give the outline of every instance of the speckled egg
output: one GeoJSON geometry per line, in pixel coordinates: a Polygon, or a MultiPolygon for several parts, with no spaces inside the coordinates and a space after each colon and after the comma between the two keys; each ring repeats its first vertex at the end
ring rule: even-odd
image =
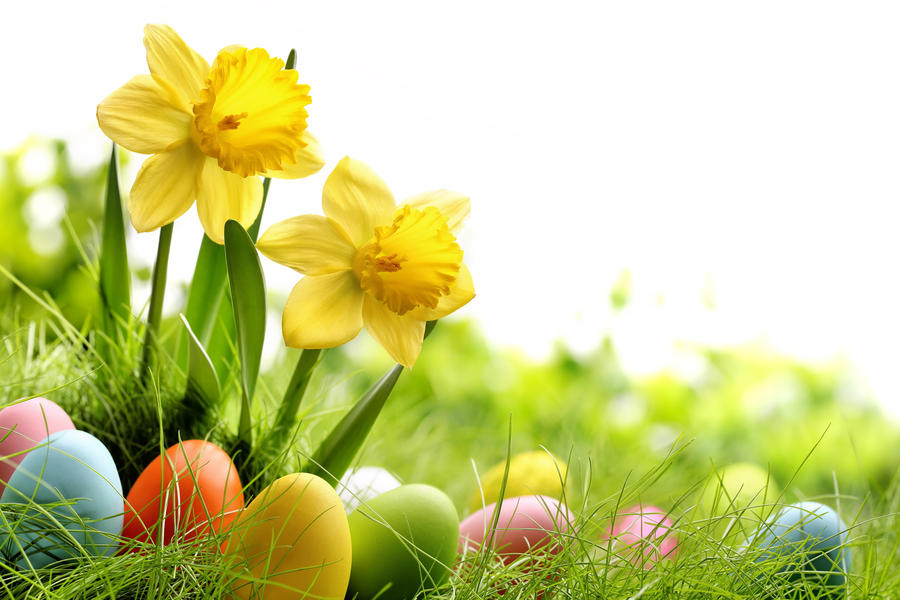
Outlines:
{"type": "Polygon", "coordinates": [[[828,506],[815,502],[804,502],[785,507],[763,525],[750,537],[745,545],[745,551],[756,553],[756,562],[767,562],[766,571],[780,573],[786,581],[818,582],[825,586],[838,588],[846,583],[851,557],[850,548],[846,546],[848,529],[838,514],[828,506]]]}
{"type": "Polygon", "coordinates": [[[612,539],[611,550],[617,557],[625,559],[648,570],[652,568],[661,560],[672,557],[677,548],[677,538],[672,530],[673,522],[660,507],[649,505],[636,505],[618,513],[611,527],[606,531],[605,539],[612,539]]]}
{"type": "Polygon", "coordinates": [[[4,407],[0,412],[0,492],[28,452],[41,441],[57,431],[76,429],[66,411],[47,398],[36,397],[4,407]]]}
{"type": "Polygon", "coordinates": [[[349,520],[353,549],[353,564],[348,595],[363,600],[370,600],[377,596],[379,600],[411,600],[420,591],[434,588],[446,581],[455,562],[459,520],[453,503],[443,492],[431,486],[420,484],[405,485],[380,495],[362,505],[350,515],[349,520]]]}
{"type": "MultiPolygon", "coordinates": [[[[573,526],[572,516],[564,505],[555,499],[547,496],[532,496],[509,497],[502,502],[494,533],[492,546],[505,563],[511,562],[523,554],[541,549],[546,552],[555,553],[560,551],[562,538],[573,526]]],[[[459,526],[459,552],[467,552],[478,551],[490,536],[490,526],[497,503],[493,503],[467,517],[459,526]]]]}
{"type": "Polygon", "coordinates": [[[344,600],[350,576],[352,551],[347,515],[335,490],[323,479],[307,473],[297,473],[280,478],[267,487],[250,503],[233,524],[226,551],[226,560],[236,575],[232,598],[262,600],[296,600],[303,598],[322,600],[344,600]]]}
{"type": "MultiPolygon", "coordinates": [[[[559,500],[563,498],[563,484],[567,476],[567,465],[544,450],[516,454],[510,459],[509,470],[504,496],[506,498],[536,495],[548,496],[559,500]]],[[[467,505],[470,514],[480,509],[487,503],[493,503],[498,499],[506,465],[505,460],[491,467],[481,478],[481,490],[476,489],[469,498],[467,505]]]]}
{"type": "Polygon", "coordinates": [[[87,553],[96,556],[113,554],[117,548],[123,520],[123,495],[116,466],[106,447],[92,435],[79,430],[64,430],[52,434],[27,454],[11,477],[0,501],[23,504],[23,511],[15,517],[8,513],[9,524],[0,536],[0,552],[20,568],[28,568],[29,564],[37,568],[87,553]],[[54,520],[67,530],[64,534],[54,520]]]}
{"type": "Polygon", "coordinates": [[[156,457],[140,475],[126,497],[123,536],[142,542],[170,543],[172,539],[190,540],[227,529],[244,506],[242,485],[235,466],[226,452],[214,444],[203,440],[187,440],[168,448],[163,457],[156,457]]]}
{"type": "Polygon", "coordinates": [[[383,468],[375,466],[363,466],[347,471],[336,488],[348,514],[357,508],[360,504],[368,501],[381,494],[400,487],[401,483],[393,474],[383,468]]]}

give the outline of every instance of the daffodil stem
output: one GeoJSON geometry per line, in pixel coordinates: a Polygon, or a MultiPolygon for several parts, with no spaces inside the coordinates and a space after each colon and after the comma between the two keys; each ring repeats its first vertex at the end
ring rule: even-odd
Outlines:
{"type": "Polygon", "coordinates": [[[141,372],[143,377],[147,377],[155,353],[155,349],[161,317],[167,277],[167,269],[173,229],[173,223],[163,226],[160,230],[157,255],[152,277],[150,302],[142,358],[141,372]]]}
{"type": "Polygon", "coordinates": [[[262,217],[265,207],[271,181],[271,178],[264,178],[263,183],[263,192],[261,205],[257,216],[255,220],[247,230],[252,240],[255,242],[258,238],[262,217]]]}

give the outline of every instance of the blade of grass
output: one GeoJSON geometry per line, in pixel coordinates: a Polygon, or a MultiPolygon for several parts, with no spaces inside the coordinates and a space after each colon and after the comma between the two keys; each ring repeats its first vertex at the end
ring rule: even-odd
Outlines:
{"type": "Polygon", "coordinates": [[[239,427],[239,438],[249,445],[251,437],[250,408],[260,367],[266,320],[265,286],[259,257],[254,244],[246,230],[236,220],[228,220],[225,226],[224,235],[226,263],[233,305],[237,347],[241,365],[242,403],[239,427]]]}
{"type": "Polygon", "coordinates": [[[494,552],[494,546],[497,528],[499,521],[508,481],[510,466],[512,458],[512,413],[509,417],[507,447],[507,455],[503,474],[500,485],[499,493],[489,522],[484,544],[481,549],[482,555],[481,560],[478,565],[479,575],[475,580],[480,583],[482,579],[481,575],[487,567],[488,560],[494,552]]]}
{"type": "MultiPolygon", "coordinates": [[[[107,178],[107,184],[101,248],[99,262],[99,289],[103,311],[101,321],[105,333],[110,343],[118,342],[131,316],[130,279],[125,239],[125,233],[121,199],[119,191],[116,148],[113,144],[110,156],[107,178]]],[[[104,360],[109,360],[110,356],[103,356],[104,360]]]]}

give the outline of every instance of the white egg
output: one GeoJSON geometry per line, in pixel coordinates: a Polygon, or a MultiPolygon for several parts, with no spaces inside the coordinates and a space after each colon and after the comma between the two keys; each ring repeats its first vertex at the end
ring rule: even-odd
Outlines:
{"type": "Polygon", "coordinates": [[[338,493],[348,515],[361,504],[370,500],[381,494],[400,487],[402,483],[392,474],[383,468],[374,466],[361,466],[346,472],[337,487],[338,493]]]}

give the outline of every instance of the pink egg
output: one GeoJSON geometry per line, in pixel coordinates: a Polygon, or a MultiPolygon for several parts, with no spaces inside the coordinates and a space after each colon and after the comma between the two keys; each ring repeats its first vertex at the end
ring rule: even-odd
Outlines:
{"type": "Polygon", "coordinates": [[[612,526],[606,533],[605,539],[613,538],[613,551],[620,556],[628,557],[635,565],[640,564],[646,569],[652,569],[662,558],[671,557],[678,544],[676,537],[671,530],[673,523],[662,509],[651,505],[646,506],[636,505],[619,513],[612,526]]]}
{"type": "Polygon", "coordinates": [[[51,434],[63,430],[76,429],[65,411],[52,401],[44,398],[37,397],[2,408],[0,412],[0,492],[4,489],[6,483],[28,452],[51,434]]]}
{"type": "MultiPolygon", "coordinates": [[[[555,499],[547,496],[521,496],[505,499],[502,503],[493,540],[492,547],[507,564],[523,554],[535,548],[546,548],[549,553],[559,553],[561,536],[572,527],[572,518],[566,507],[555,499]]],[[[477,551],[485,542],[486,532],[491,521],[496,504],[491,504],[466,518],[460,525],[460,535],[459,548],[461,552],[467,547],[470,551],[477,551]]]]}

